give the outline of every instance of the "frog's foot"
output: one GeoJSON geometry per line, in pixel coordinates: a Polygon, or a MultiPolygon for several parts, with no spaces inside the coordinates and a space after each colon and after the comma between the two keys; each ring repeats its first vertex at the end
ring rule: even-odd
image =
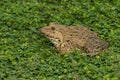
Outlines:
{"type": "Polygon", "coordinates": [[[98,54],[95,53],[87,53],[87,56],[94,56],[98,54]]]}

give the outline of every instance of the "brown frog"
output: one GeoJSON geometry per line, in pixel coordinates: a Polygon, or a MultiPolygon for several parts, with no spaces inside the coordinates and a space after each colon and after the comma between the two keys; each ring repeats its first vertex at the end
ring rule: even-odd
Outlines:
{"type": "Polygon", "coordinates": [[[39,31],[44,35],[49,39],[50,39],[52,43],[53,43],[60,53],[71,53],[76,49],[82,50],[83,49],[87,51],[87,55],[93,56],[94,55],[98,54],[100,50],[101,51],[104,50],[108,48],[108,43],[104,41],[100,40],[97,34],[86,27],[82,26],[72,26],[60,25],[52,23],[50,23],[49,26],[44,27],[39,31]]]}

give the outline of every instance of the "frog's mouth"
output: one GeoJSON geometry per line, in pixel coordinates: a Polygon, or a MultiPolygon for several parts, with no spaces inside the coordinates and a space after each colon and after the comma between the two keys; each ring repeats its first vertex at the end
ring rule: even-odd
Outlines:
{"type": "Polygon", "coordinates": [[[54,44],[55,42],[55,44],[60,42],[60,39],[58,38],[52,38],[47,36],[48,40],[49,38],[54,44]]]}

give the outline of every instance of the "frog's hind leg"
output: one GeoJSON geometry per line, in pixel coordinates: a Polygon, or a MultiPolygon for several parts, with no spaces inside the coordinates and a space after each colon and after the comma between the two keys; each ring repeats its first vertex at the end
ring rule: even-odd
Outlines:
{"type": "Polygon", "coordinates": [[[97,49],[90,49],[88,50],[87,51],[87,55],[90,56],[94,56],[98,54],[99,54],[99,50],[97,49]]]}

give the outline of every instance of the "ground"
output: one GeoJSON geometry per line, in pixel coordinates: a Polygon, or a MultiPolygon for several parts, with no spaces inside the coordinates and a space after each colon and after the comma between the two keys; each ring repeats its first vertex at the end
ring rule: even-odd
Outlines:
{"type": "Polygon", "coordinates": [[[0,3],[0,39],[0,79],[3,80],[28,80],[26,79],[35,80],[40,80],[38,79],[45,80],[74,80],[78,79],[85,80],[119,80],[120,76],[120,34],[120,13],[119,15],[120,9],[119,10],[120,4],[120,0],[94,0],[96,1],[90,0],[65,0],[61,1],[49,0],[13,0],[1,0],[0,3]],[[39,29],[43,27],[48,25],[50,22],[54,22],[59,24],[72,25],[83,25],[98,33],[100,38],[103,40],[107,41],[110,45],[109,50],[98,55],[93,57],[86,56],[82,56],[78,55],[83,51],[77,51],[72,54],[68,55],[57,55],[57,51],[51,42],[46,38],[42,35],[40,34],[39,29]]]}

